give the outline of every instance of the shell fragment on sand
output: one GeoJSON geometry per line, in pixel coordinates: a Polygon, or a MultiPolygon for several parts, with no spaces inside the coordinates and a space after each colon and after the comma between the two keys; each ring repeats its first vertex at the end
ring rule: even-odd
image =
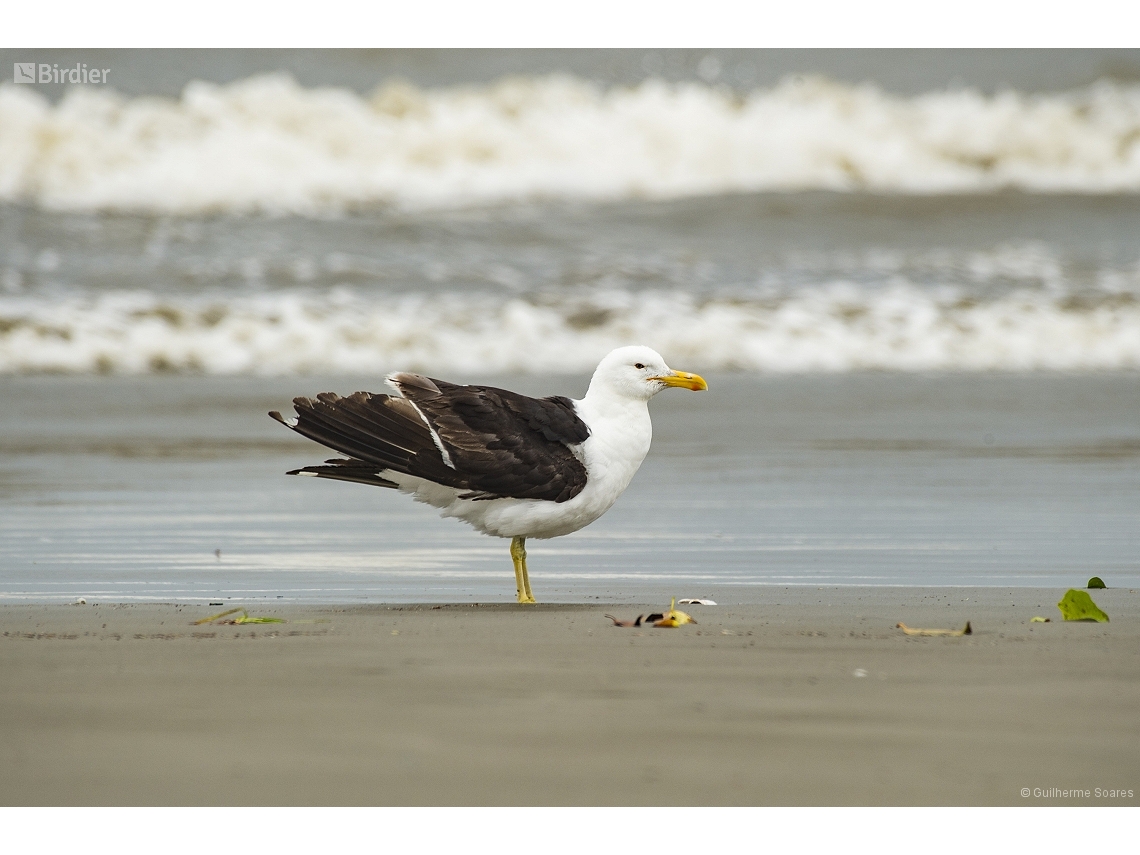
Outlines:
{"type": "Polygon", "coordinates": [[[710,599],[688,598],[684,598],[677,601],[680,604],[715,606],[717,603],[710,599]]]}
{"type": "Polygon", "coordinates": [[[960,630],[944,629],[925,629],[908,627],[905,623],[899,622],[896,627],[902,629],[907,636],[954,637],[958,637],[972,634],[972,628],[970,622],[966,623],[964,628],[960,630]]]}

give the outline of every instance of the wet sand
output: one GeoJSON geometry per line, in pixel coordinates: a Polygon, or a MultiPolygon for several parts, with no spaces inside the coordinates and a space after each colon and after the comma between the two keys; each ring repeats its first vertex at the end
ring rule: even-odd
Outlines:
{"type": "Polygon", "coordinates": [[[1113,622],[1065,624],[1054,606],[1064,589],[768,588],[761,604],[687,607],[700,624],[675,629],[613,628],[603,612],[630,618],[661,605],[418,605],[256,607],[252,614],[285,618],[283,624],[193,626],[192,621],[223,609],[184,605],[0,605],[0,759],[0,803],[7,805],[673,805],[1136,805],[1140,779],[1140,594],[1127,588],[1092,592],[1113,622]],[[970,619],[975,632],[962,638],[912,638],[894,627],[900,619],[913,627],[959,627],[970,619]],[[1064,798],[1052,790],[1131,790],[1132,794],[1064,798]]]}
{"type": "MultiPolygon", "coordinates": [[[[646,602],[676,596],[705,596],[724,585],[1068,586],[1098,575],[1114,586],[1140,588],[1140,374],[910,375],[865,373],[833,376],[709,375],[710,392],[661,394],[652,402],[654,445],[628,490],[603,518],[569,537],[528,542],[535,593],[545,602],[646,602]]],[[[284,472],[328,458],[328,451],[289,432],[266,415],[268,409],[288,410],[293,395],[384,388],[378,378],[74,377],[0,377],[0,396],[12,405],[0,411],[0,601],[208,602],[232,597],[247,602],[359,603],[470,602],[503,599],[515,584],[506,545],[389,490],[285,476],[284,472]]],[[[533,395],[582,395],[587,377],[467,377],[533,395]]],[[[736,601],[765,602],[744,594],[736,601]]]]}

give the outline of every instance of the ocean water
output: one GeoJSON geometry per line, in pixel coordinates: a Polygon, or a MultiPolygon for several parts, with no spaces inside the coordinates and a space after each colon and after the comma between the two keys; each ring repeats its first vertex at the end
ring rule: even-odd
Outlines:
{"type": "Polygon", "coordinates": [[[898,97],[869,84],[852,85],[817,76],[789,78],[772,87],[743,92],[695,81],[670,84],[652,77],[634,86],[606,87],[570,76],[513,77],[490,84],[431,89],[390,81],[366,97],[344,88],[305,88],[280,72],[225,84],[190,82],[177,100],[120,96],[108,87],[74,87],[55,105],[29,87],[6,83],[0,90],[0,200],[29,200],[54,210],[115,209],[187,215],[215,211],[326,214],[364,205],[387,204],[414,208],[545,198],[612,200],[812,189],[912,193],[984,192],[1012,188],[1036,192],[1133,192],[1140,188],[1140,86],[1104,80],[1077,91],[1028,94],[1006,91],[990,95],[967,89],[898,97]]]}
{"type": "MultiPolygon", "coordinates": [[[[222,81],[191,80],[175,94],[93,87],[51,91],[0,83],[0,571],[0,598],[407,600],[509,599],[514,582],[505,546],[387,491],[283,477],[284,471],[326,456],[264,416],[299,394],[381,388],[386,372],[407,369],[545,394],[581,395],[592,366],[612,347],[641,342],[713,382],[709,394],[667,393],[654,400],[655,448],[619,506],[584,532],[531,547],[532,577],[540,598],[681,596],[784,584],[1074,585],[1099,574],[1114,585],[1139,585],[1140,487],[1140,86],[1112,76],[1051,90],[954,85],[907,92],[871,82],[802,74],[751,84],[741,71],[750,56],[664,54],[659,68],[643,56],[618,75],[533,72],[464,80],[454,61],[434,84],[424,54],[416,81],[377,78],[374,86],[301,84],[284,71],[222,81]]],[[[878,56],[880,78],[898,80],[899,70],[878,56]]]]}
{"type": "Polygon", "coordinates": [[[581,373],[616,346],[639,341],[701,369],[782,372],[981,370],[1137,370],[1140,355],[1140,196],[1003,193],[946,197],[820,193],[737,194],[654,202],[540,202],[440,211],[373,210],[330,218],[55,212],[18,204],[0,207],[0,372],[256,374],[385,373],[396,368],[437,372],[581,373]]]}

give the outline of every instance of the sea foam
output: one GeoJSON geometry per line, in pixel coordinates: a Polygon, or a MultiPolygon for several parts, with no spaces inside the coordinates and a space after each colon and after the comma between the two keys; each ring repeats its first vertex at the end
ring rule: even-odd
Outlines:
{"type": "Polygon", "coordinates": [[[369,373],[379,376],[396,369],[483,375],[495,372],[588,372],[609,349],[631,343],[652,345],[678,366],[702,371],[724,369],[789,372],[862,370],[1075,370],[1140,368],[1140,300],[1128,292],[1082,297],[1041,289],[1017,289],[985,301],[950,286],[933,288],[897,281],[873,290],[838,281],[778,296],[702,296],[674,291],[596,291],[560,297],[523,297],[489,293],[365,294],[341,286],[325,293],[290,290],[238,296],[163,295],[142,291],[63,296],[0,296],[0,372],[92,372],[141,373],[169,370],[218,374],[369,373]]]}
{"type": "Polygon", "coordinates": [[[1033,95],[1005,92],[989,96],[970,90],[934,92],[914,97],[892,96],[871,85],[848,85],[817,78],[789,78],[777,86],[743,94],[695,83],[671,85],[653,79],[633,87],[601,87],[573,77],[515,78],[484,86],[428,89],[391,81],[366,98],[344,89],[301,87],[287,76],[274,73],[225,85],[191,82],[178,100],[122,97],[110,89],[73,88],[55,107],[29,88],[0,84],[0,201],[30,203],[61,210],[130,210],[187,214],[213,211],[327,214],[362,205],[460,205],[537,198],[605,200],[812,189],[911,193],[988,192],[1003,188],[1091,193],[1140,191],[1140,86],[1103,82],[1079,91],[1033,95]]]}

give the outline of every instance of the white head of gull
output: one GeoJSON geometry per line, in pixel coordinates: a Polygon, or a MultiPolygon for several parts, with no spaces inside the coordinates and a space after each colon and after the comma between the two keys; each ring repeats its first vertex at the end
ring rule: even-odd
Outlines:
{"type": "Polygon", "coordinates": [[[705,391],[707,384],[699,375],[670,369],[659,354],[646,346],[631,346],[613,350],[599,364],[581,401],[557,396],[538,399],[494,387],[454,384],[411,373],[394,373],[387,378],[399,397],[359,392],[344,398],[331,393],[293,399],[297,417],[287,420],[274,411],[270,415],[297,432],[347,456],[287,473],[356,482],[398,489],[490,535],[510,538],[519,603],[534,603],[526,565],[525,538],[552,538],[579,530],[603,515],[626,489],[651,446],[652,428],[647,406],[649,399],[669,386],[705,391]]]}

